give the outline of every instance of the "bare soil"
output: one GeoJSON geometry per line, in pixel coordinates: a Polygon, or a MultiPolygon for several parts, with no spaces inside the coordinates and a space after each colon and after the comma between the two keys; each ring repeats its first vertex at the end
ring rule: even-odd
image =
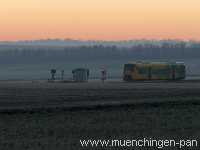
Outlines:
{"type": "Polygon", "coordinates": [[[79,139],[128,139],[143,138],[143,137],[179,139],[200,139],[200,122],[198,118],[200,118],[200,82],[140,82],[134,83],[110,82],[103,84],[97,82],[83,83],[78,84],[76,83],[55,83],[20,81],[1,81],[0,86],[0,107],[2,111],[0,114],[0,149],[5,150],[13,150],[17,149],[24,150],[54,150],[103,149],[124,149],[115,147],[113,148],[95,148],[89,147],[85,148],[81,147],[79,139]],[[37,107],[43,108],[44,111],[29,111],[37,107]],[[17,111],[16,108],[20,110],[26,107],[26,111],[17,111]],[[56,104],[57,109],[53,109],[56,104]],[[9,108],[10,111],[4,111],[9,108]]]}

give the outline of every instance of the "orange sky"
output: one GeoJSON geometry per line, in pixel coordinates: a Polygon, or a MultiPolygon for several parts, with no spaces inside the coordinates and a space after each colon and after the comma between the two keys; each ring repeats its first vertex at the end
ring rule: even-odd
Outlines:
{"type": "Polygon", "coordinates": [[[164,39],[168,38],[175,39],[193,39],[200,40],[200,0],[0,0],[0,40],[28,40],[35,39],[58,38],[67,38],[89,40],[119,40],[140,39],[144,38],[151,39],[164,39]]]}

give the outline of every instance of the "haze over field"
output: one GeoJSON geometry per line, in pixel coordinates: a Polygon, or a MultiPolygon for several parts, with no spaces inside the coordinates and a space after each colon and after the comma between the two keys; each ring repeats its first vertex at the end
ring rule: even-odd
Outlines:
{"type": "Polygon", "coordinates": [[[59,79],[60,75],[60,71],[64,69],[66,78],[71,78],[72,74],[71,72],[74,68],[85,67],[90,69],[90,74],[92,78],[100,77],[100,67],[105,66],[108,70],[108,76],[111,78],[122,78],[123,66],[126,62],[139,60],[146,61],[184,61],[187,67],[187,75],[198,76],[200,75],[200,63],[199,59],[200,55],[200,43],[193,41],[178,41],[172,40],[152,41],[146,40],[109,42],[107,41],[90,41],[68,40],[57,40],[43,40],[31,41],[9,42],[0,42],[0,66],[1,70],[0,79],[46,79],[50,77],[49,70],[53,68],[58,69],[57,76],[59,79]]]}

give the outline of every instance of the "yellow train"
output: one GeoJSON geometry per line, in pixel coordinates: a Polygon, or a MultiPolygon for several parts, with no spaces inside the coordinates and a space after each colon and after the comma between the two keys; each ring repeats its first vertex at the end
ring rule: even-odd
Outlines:
{"type": "Polygon", "coordinates": [[[124,65],[123,79],[126,81],[149,80],[180,80],[185,79],[186,73],[185,64],[181,62],[176,62],[172,63],[168,62],[133,62],[124,65]]]}

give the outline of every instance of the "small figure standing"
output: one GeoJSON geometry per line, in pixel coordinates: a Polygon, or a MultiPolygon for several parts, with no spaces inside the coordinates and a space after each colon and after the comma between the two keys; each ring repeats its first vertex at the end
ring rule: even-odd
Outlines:
{"type": "Polygon", "coordinates": [[[51,80],[55,80],[56,69],[51,69],[51,80]]]}
{"type": "Polygon", "coordinates": [[[103,82],[103,84],[106,79],[107,72],[105,68],[104,67],[101,71],[101,76],[102,74],[101,78],[102,82],[103,82]]]}

